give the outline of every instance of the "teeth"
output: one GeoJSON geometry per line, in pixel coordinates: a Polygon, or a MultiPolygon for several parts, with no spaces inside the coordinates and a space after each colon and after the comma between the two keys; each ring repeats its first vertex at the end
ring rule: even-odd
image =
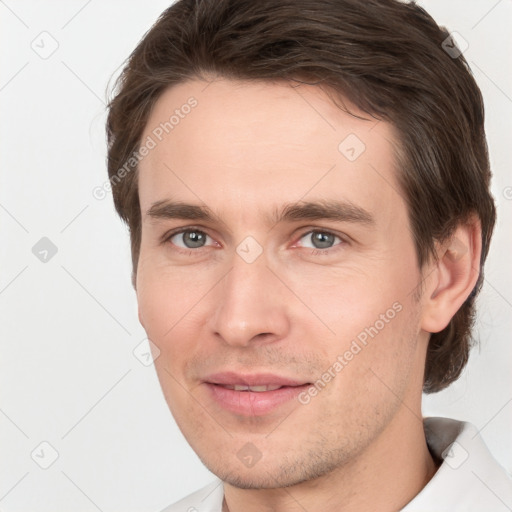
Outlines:
{"type": "Polygon", "coordinates": [[[260,385],[256,386],[240,385],[235,385],[233,386],[227,385],[223,387],[225,387],[229,389],[232,389],[236,391],[246,391],[259,392],[272,391],[280,388],[283,386],[273,385],[260,385]]]}
{"type": "Polygon", "coordinates": [[[251,391],[258,392],[270,391],[275,390],[281,387],[282,386],[259,385],[261,386],[253,386],[249,387],[250,392],[251,391]]]}

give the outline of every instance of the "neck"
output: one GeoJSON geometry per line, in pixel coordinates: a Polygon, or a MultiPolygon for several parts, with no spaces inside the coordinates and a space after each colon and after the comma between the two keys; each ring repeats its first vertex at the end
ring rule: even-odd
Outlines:
{"type": "Polygon", "coordinates": [[[416,413],[406,406],[402,406],[394,419],[380,435],[358,458],[331,472],[316,479],[285,488],[269,489],[240,489],[224,483],[225,495],[223,512],[249,512],[278,510],[282,512],[316,512],[360,512],[370,510],[389,512],[400,510],[418,494],[433,476],[437,467],[427,447],[420,412],[416,413]]]}

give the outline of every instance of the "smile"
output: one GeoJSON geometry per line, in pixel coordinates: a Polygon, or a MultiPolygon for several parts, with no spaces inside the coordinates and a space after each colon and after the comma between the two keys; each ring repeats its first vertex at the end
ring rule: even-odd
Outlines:
{"type": "Polygon", "coordinates": [[[208,376],[203,383],[207,389],[209,399],[226,411],[240,416],[261,416],[275,412],[296,399],[300,393],[313,384],[272,374],[260,374],[244,375],[231,372],[224,372],[208,376]]]}

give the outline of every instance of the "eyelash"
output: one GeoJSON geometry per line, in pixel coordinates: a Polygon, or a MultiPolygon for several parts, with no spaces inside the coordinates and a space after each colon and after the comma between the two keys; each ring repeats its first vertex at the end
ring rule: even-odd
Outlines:
{"type": "MultiPolygon", "coordinates": [[[[183,248],[171,243],[171,239],[175,236],[189,232],[200,233],[213,240],[211,236],[202,229],[192,226],[185,228],[180,228],[164,235],[162,242],[164,244],[172,244],[175,250],[181,254],[190,255],[191,252],[195,252],[199,253],[201,250],[211,246],[195,248],[183,248]]],[[[349,242],[344,237],[332,231],[318,228],[310,229],[301,234],[296,240],[291,248],[302,248],[295,245],[303,238],[314,233],[319,233],[327,235],[332,235],[340,241],[331,247],[323,249],[317,248],[304,248],[309,249],[313,252],[318,251],[327,254],[338,250],[349,242]]]]}

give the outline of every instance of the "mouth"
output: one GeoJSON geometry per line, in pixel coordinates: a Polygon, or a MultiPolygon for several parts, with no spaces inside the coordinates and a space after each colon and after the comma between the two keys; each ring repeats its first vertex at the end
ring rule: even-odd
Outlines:
{"type": "Polygon", "coordinates": [[[272,374],[238,374],[230,372],[226,372],[208,376],[204,382],[210,397],[216,404],[226,411],[243,416],[262,416],[277,410],[297,398],[300,393],[311,386],[310,382],[299,381],[272,374]]]}
{"type": "Polygon", "coordinates": [[[266,385],[250,386],[242,384],[229,385],[225,385],[217,384],[227,389],[231,389],[235,391],[246,391],[257,392],[274,391],[283,387],[284,386],[272,385],[266,385]]]}

